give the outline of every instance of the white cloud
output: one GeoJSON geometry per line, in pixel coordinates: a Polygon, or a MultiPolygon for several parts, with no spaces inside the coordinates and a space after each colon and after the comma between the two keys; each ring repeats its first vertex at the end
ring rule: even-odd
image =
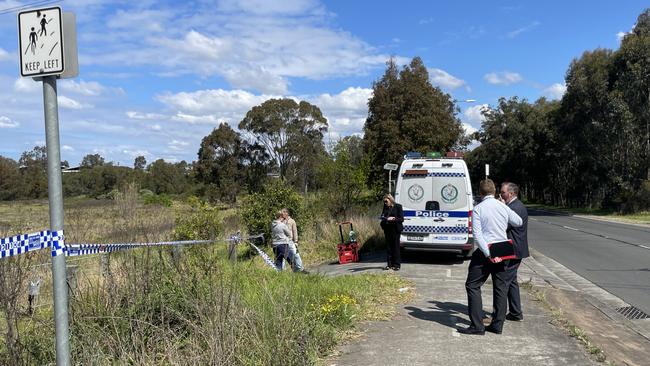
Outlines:
{"type": "Polygon", "coordinates": [[[168,143],[168,145],[169,149],[177,151],[183,151],[189,144],[189,143],[185,141],[173,140],[172,141],[168,143]]]}
{"type": "Polygon", "coordinates": [[[167,119],[168,117],[162,114],[154,113],[143,113],[135,111],[127,111],[126,114],[128,118],[138,120],[154,120],[167,119]]]}
{"type": "Polygon", "coordinates": [[[441,69],[436,68],[432,68],[428,70],[430,75],[430,79],[433,85],[437,85],[443,88],[450,89],[455,89],[460,87],[466,84],[464,80],[459,79],[452,75],[441,69]]]}
{"type": "Polygon", "coordinates": [[[518,73],[506,71],[501,72],[494,72],[484,75],[484,78],[488,83],[496,85],[508,85],[515,84],[523,80],[522,76],[518,73]]]}
{"type": "Polygon", "coordinates": [[[2,48],[0,48],[0,62],[2,61],[6,61],[10,60],[11,57],[9,53],[2,48]]]}
{"type": "Polygon", "coordinates": [[[75,100],[68,97],[62,95],[58,95],[58,103],[61,108],[80,110],[79,109],[91,108],[92,106],[93,105],[85,104],[81,103],[75,100]]]}
{"type": "Polygon", "coordinates": [[[542,91],[542,95],[548,98],[549,99],[561,99],[564,94],[565,93],[567,88],[565,84],[556,83],[546,88],[542,91]]]}
{"type": "Polygon", "coordinates": [[[482,104],[474,106],[468,108],[463,112],[464,118],[467,122],[476,125],[480,125],[485,119],[482,112],[489,109],[489,104],[482,104]]]}
{"type": "Polygon", "coordinates": [[[367,112],[367,105],[368,101],[372,96],[373,90],[368,88],[354,87],[349,87],[340,93],[335,95],[331,95],[326,93],[314,98],[313,103],[324,110],[335,111],[363,111],[367,112]]]}
{"type": "Polygon", "coordinates": [[[531,30],[542,24],[538,21],[535,21],[523,27],[517,29],[508,33],[507,33],[506,37],[511,39],[516,37],[523,33],[531,30]]]}
{"type": "Polygon", "coordinates": [[[19,126],[20,125],[18,122],[14,121],[8,117],[4,116],[0,116],[0,128],[14,128],[19,126]]]}
{"type": "MultiPolygon", "coordinates": [[[[219,119],[213,115],[194,115],[178,112],[176,115],[172,116],[172,120],[182,122],[186,122],[192,124],[199,124],[203,123],[208,124],[215,124],[219,123],[219,119]]],[[[227,119],[223,120],[224,121],[228,121],[227,119]]]]}
{"type": "Polygon", "coordinates": [[[212,115],[219,115],[225,117],[243,116],[246,112],[254,106],[258,105],[265,101],[274,97],[270,95],[258,95],[242,90],[209,89],[192,92],[182,92],[175,94],[166,94],[157,96],[156,99],[183,114],[199,116],[212,115]]]}
{"type": "Polygon", "coordinates": [[[27,93],[33,93],[41,89],[41,87],[40,83],[36,82],[30,78],[18,78],[14,83],[14,90],[18,92],[27,93]]]}
{"type": "Polygon", "coordinates": [[[67,151],[74,151],[76,150],[72,147],[68,145],[63,145],[62,148],[62,150],[67,151]]]}
{"type": "Polygon", "coordinates": [[[465,135],[470,135],[478,131],[478,129],[467,123],[462,123],[462,126],[465,133],[465,135]]]}
{"type": "Polygon", "coordinates": [[[390,55],[379,53],[377,49],[346,31],[331,25],[335,15],[326,11],[319,1],[303,0],[276,2],[254,0],[250,1],[221,1],[216,8],[212,4],[202,3],[165,10],[134,9],[120,11],[107,22],[112,31],[107,35],[104,29],[97,27],[84,33],[85,41],[103,46],[87,49],[80,62],[86,65],[150,66],[153,73],[166,76],[189,74],[205,77],[220,76],[226,79],[233,88],[253,90],[268,94],[287,93],[290,77],[317,79],[363,74],[383,66],[390,55]],[[152,22],[161,24],[147,31],[152,22]]]}
{"type": "Polygon", "coordinates": [[[86,82],[82,80],[78,82],[74,80],[64,80],[59,83],[60,88],[62,91],[74,93],[86,96],[97,96],[103,93],[105,89],[102,85],[97,82],[92,81],[90,82],[86,82]]]}

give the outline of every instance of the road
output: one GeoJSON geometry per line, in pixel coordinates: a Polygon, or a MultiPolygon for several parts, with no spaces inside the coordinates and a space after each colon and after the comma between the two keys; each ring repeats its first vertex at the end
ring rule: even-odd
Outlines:
{"type": "Polygon", "coordinates": [[[537,211],[529,209],[529,243],[531,247],[562,264],[595,284],[650,315],[650,227],[623,224],[537,211]]]}

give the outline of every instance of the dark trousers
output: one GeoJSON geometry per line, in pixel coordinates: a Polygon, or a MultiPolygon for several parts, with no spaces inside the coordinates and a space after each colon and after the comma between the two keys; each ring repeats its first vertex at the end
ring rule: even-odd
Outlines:
{"type": "Polygon", "coordinates": [[[494,329],[501,331],[505,320],[507,301],[507,284],[504,266],[504,263],[492,264],[485,256],[481,250],[476,250],[473,255],[470,262],[467,279],[465,285],[468,298],[468,311],[471,323],[471,327],[482,331],[484,327],[482,320],[484,315],[482,303],[481,288],[489,276],[492,275],[493,287],[494,308],[495,313],[491,324],[494,329]]]}
{"type": "Polygon", "coordinates": [[[401,266],[400,246],[399,245],[400,234],[395,228],[389,227],[384,230],[387,248],[387,266],[392,267],[400,268],[401,266]]]}
{"type": "Polygon", "coordinates": [[[521,259],[513,259],[508,261],[505,265],[506,279],[509,285],[507,294],[508,302],[509,313],[515,317],[522,318],[523,316],[521,305],[520,292],[519,286],[517,278],[518,269],[521,263],[521,259]]]}

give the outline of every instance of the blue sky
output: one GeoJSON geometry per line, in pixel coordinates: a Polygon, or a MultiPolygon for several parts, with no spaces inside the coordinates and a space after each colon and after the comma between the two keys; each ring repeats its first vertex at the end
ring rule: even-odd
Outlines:
{"type": "MultiPolygon", "coordinates": [[[[469,131],[480,127],[480,109],[485,105],[495,105],[499,97],[517,96],[533,101],[542,96],[559,99],[564,91],[564,76],[571,61],[586,51],[600,48],[618,49],[621,35],[631,30],[638,15],[650,4],[639,1],[468,1],[464,2],[396,1],[238,0],[210,1],[145,1],[66,0],[56,3],[65,11],[76,12],[80,69],[78,78],[58,81],[62,158],[77,165],[85,154],[99,153],[108,161],[131,166],[135,157],[143,154],[149,163],[160,157],[168,161],[194,161],[202,138],[224,121],[235,127],[250,108],[272,97],[293,97],[318,105],[330,122],[326,143],[346,135],[361,134],[373,82],[383,74],[386,60],[392,55],[402,64],[419,55],[430,70],[431,81],[458,100],[475,99],[476,103],[461,103],[459,116],[469,131]]],[[[16,13],[0,14],[0,155],[18,160],[22,152],[45,143],[41,83],[20,78],[16,13]]],[[[32,2],[0,0],[0,11],[32,2]]]]}

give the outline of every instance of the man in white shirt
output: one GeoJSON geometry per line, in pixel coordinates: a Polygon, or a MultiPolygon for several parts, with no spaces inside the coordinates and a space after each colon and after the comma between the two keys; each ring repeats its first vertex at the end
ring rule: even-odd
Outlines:
{"type": "Polygon", "coordinates": [[[471,323],[470,327],[457,330],[461,333],[483,335],[487,330],[494,333],[501,334],[507,305],[507,282],[502,259],[498,257],[490,257],[489,244],[508,240],[506,230],[509,224],[514,227],[522,226],[522,220],[516,213],[503,203],[495,199],[496,189],[493,180],[487,179],[480,182],[479,189],[482,201],[474,207],[472,220],[474,237],[479,249],[474,252],[469,265],[467,280],[465,285],[468,297],[468,310],[471,323]],[[481,293],[481,287],[492,274],[495,317],[487,328],[482,323],[483,313],[481,293]]]}

